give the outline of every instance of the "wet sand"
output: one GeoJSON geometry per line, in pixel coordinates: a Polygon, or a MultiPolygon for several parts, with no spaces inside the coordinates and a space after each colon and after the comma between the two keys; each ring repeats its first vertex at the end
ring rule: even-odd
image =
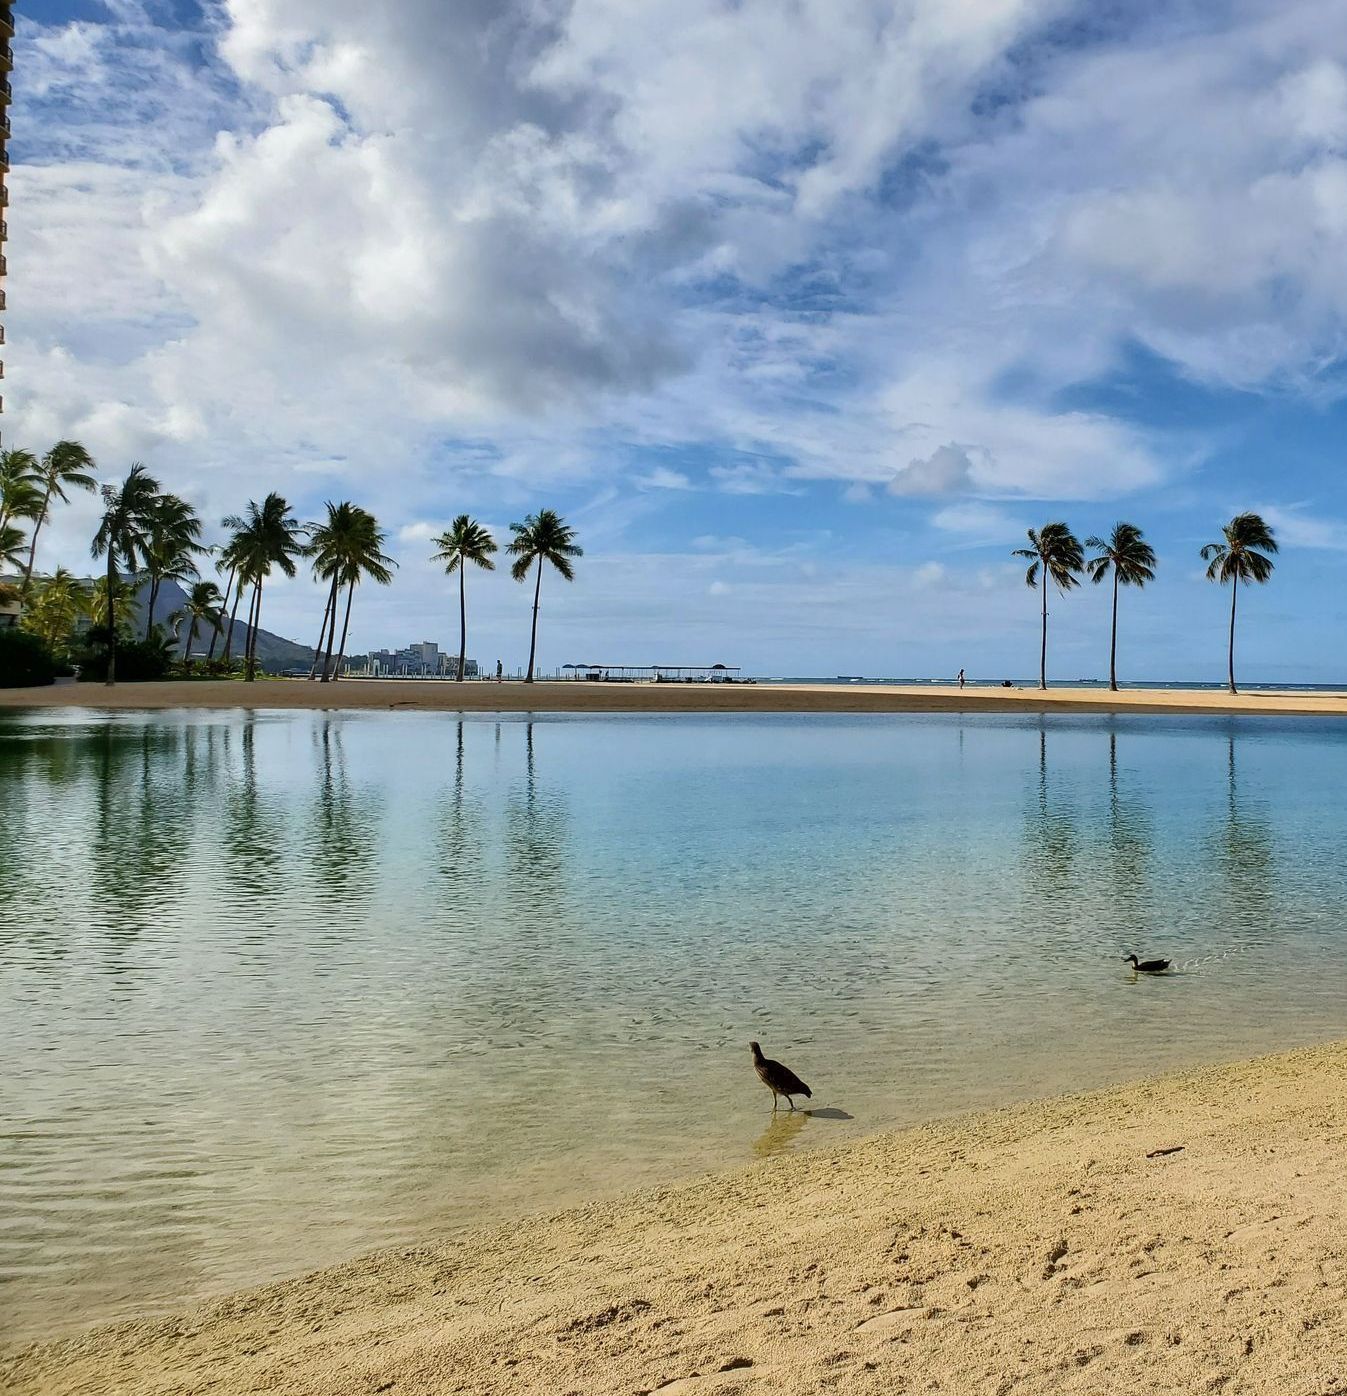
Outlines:
{"type": "Polygon", "coordinates": [[[305,681],[272,679],[250,684],[234,681],[165,682],[121,685],[77,684],[0,691],[0,707],[77,707],[131,709],[212,708],[396,709],[441,711],[576,712],[878,712],[1135,712],[1347,715],[1347,692],[1231,694],[1207,690],[1126,690],[1116,693],[1094,688],[1014,689],[911,686],[848,685],[587,683],[582,681],[470,682],[347,679],[328,685],[305,681]]]}
{"type": "Polygon", "coordinates": [[[289,1396],[559,1393],[683,1396],[819,1392],[1000,1394],[1223,1392],[1278,1396],[1324,1396],[1347,1386],[1347,1042],[937,1123],[835,1148],[776,1158],[743,1170],[411,1249],[380,1253],[161,1319],[118,1325],[0,1357],[0,1389],[20,1395],[284,1391],[289,1396]]]}

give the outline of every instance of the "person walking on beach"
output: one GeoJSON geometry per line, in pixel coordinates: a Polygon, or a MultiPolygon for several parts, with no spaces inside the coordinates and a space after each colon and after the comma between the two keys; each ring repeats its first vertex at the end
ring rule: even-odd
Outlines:
{"type": "Polygon", "coordinates": [[[963,690],[965,686],[965,671],[962,667],[958,673],[957,680],[958,686],[960,690],[963,690]]]}
{"type": "Polygon", "coordinates": [[[498,658],[496,668],[496,680],[498,683],[502,681],[503,669],[502,661],[498,658]]]}

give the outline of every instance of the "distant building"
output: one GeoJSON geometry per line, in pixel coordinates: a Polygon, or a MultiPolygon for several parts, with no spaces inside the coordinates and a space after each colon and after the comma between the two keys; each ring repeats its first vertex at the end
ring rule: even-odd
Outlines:
{"type": "MultiPolygon", "coordinates": [[[[349,656],[346,667],[349,674],[369,677],[452,678],[457,676],[457,657],[443,653],[436,642],[420,641],[398,650],[379,649],[370,651],[367,655],[349,656]]],[[[477,661],[468,658],[465,662],[466,677],[476,677],[479,671],[477,661]]]]}

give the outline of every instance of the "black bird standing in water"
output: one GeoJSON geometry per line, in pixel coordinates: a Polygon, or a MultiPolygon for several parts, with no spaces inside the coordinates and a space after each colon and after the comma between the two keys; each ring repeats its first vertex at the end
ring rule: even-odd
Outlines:
{"type": "Polygon", "coordinates": [[[796,1108],[793,1103],[793,1095],[800,1094],[807,1098],[813,1097],[810,1089],[801,1079],[781,1063],[764,1057],[758,1042],[754,1041],[750,1043],[755,1071],[760,1079],[773,1092],[773,1110],[777,1109],[779,1096],[785,1096],[792,1111],[796,1108]]]}
{"type": "Polygon", "coordinates": [[[1122,958],[1131,965],[1134,972],[1147,973],[1161,973],[1169,969],[1172,963],[1171,959],[1157,959],[1138,962],[1137,955],[1133,954],[1122,958]]]}

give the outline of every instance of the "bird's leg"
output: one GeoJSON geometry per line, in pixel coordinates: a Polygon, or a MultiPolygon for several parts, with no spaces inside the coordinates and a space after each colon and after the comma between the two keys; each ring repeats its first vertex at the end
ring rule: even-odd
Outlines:
{"type": "Polygon", "coordinates": [[[789,1095],[787,1095],[788,1104],[791,1111],[796,1111],[793,1102],[793,1098],[789,1095]]]}
{"type": "Polygon", "coordinates": [[[773,1090],[773,1113],[777,1112],[779,1101],[778,1094],[773,1090]]]}

